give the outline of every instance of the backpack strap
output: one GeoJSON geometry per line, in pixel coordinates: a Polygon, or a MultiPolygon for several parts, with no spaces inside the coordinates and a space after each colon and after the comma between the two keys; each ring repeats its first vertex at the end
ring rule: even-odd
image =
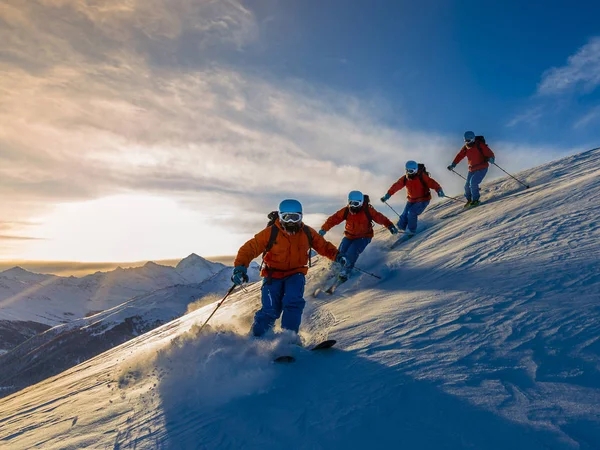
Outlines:
{"type": "Polygon", "coordinates": [[[476,144],[477,148],[479,151],[482,157],[486,162],[488,161],[488,157],[485,156],[481,147],[481,142],[480,140],[476,140],[476,144]]]}
{"type": "Polygon", "coordinates": [[[264,259],[267,253],[270,251],[274,244],[277,237],[279,231],[277,226],[273,224],[272,226],[271,224],[271,231],[268,243],[262,255],[262,259],[261,263],[260,270],[262,270],[264,263],[264,259]]]}
{"type": "Polygon", "coordinates": [[[422,184],[425,189],[426,192],[429,192],[429,187],[425,181],[423,177],[423,171],[420,171],[418,175],[419,178],[422,184]]]}
{"type": "Polygon", "coordinates": [[[365,206],[365,213],[369,221],[369,223],[372,229],[372,224],[373,220],[372,216],[370,212],[369,204],[367,203],[365,206]]]}

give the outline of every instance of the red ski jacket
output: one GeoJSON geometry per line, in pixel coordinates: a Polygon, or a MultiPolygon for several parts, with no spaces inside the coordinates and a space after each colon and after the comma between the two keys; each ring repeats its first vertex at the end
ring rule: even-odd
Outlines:
{"type": "MultiPolygon", "coordinates": [[[[362,208],[359,212],[354,214],[348,211],[346,219],[344,219],[348,207],[344,207],[328,218],[320,229],[327,231],[346,220],[345,230],[344,234],[348,239],[368,238],[372,238],[374,234],[371,222],[367,216],[365,208],[362,208]]],[[[373,221],[388,228],[392,223],[389,219],[370,205],[368,205],[370,215],[373,221]]]]}
{"type": "Polygon", "coordinates": [[[437,191],[441,189],[441,186],[437,182],[424,172],[419,173],[410,178],[406,175],[402,176],[399,180],[392,185],[388,191],[389,196],[394,194],[406,186],[407,192],[407,198],[409,203],[414,203],[432,200],[430,189],[437,191]]]}
{"type": "Polygon", "coordinates": [[[457,165],[466,155],[469,167],[469,172],[477,171],[489,167],[488,158],[495,158],[495,156],[491,149],[484,142],[476,142],[471,146],[464,145],[454,159],[453,164],[457,165]]]}

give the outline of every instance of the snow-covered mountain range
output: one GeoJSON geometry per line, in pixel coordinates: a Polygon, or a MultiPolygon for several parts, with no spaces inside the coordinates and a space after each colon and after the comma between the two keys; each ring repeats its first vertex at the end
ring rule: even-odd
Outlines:
{"type": "MultiPolygon", "coordinates": [[[[0,324],[0,337],[4,337],[5,348],[0,357],[0,383],[11,388],[0,392],[1,396],[49,377],[121,343],[170,321],[184,314],[190,305],[212,294],[223,293],[230,287],[230,267],[210,262],[192,253],[175,267],[163,266],[150,262],[139,268],[121,269],[106,273],[99,273],[81,278],[66,278],[31,273],[20,268],[10,269],[0,274],[0,280],[14,292],[20,286],[25,292],[3,301],[0,316],[6,318],[0,324]],[[39,319],[44,321],[8,320],[16,317],[22,319],[39,319]],[[51,326],[60,316],[62,324],[51,326]],[[134,292],[139,293],[134,298],[126,297],[134,292]],[[27,307],[34,308],[35,312],[28,311],[27,307]]],[[[258,268],[254,264],[249,273],[253,280],[258,279],[258,268]]]]}
{"type": "Polygon", "coordinates": [[[150,261],[142,267],[124,269],[120,268],[107,272],[99,272],[79,278],[38,274],[16,267],[0,273],[0,320],[21,321],[31,321],[53,326],[111,308],[129,299],[169,286],[202,282],[224,268],[223,264],[210,262],[192,253],[175,267],[160,265],[150,261]]]}
{"type": "MultiPolygon", "coordinates": [[[[271,339],[250,339],[247,333],[253,313],[259,305],[260,289],[258,282],[233,295],[213,317],[210,329],[199,335],[198,327],[214,309],[214,303],[200,308],[118,346],[60,374],[0,400],[0,443],[12,448],[258,449],[296,448],[301,449],[600,449],[600,201],[600,148],[515,174],[532,186],[525,190],[511,178],[489,182],[483,189],[484,206],[464,212],[460,204],[444,200],[423,213],[418,236],[390,252],[389,247],[394,238],[382,229],[359,260],[359,268],[381,275],[382,281],[358,272],[331,297],[308,298],[301,332],[307,345],[329,337],[339,340],[334,350],[318,353],[292,347],[298,362],[287,366],[271,362],[287,338],[282,332],[271,339]]],[[[307,294],[323,284],[330,270],[328,261],[318,258],[307,278],[307,294]]]]}

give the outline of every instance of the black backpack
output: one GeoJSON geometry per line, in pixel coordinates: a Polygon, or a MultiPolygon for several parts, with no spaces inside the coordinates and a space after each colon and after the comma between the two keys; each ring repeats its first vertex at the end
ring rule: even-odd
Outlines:
{"type": "Polygon", "coordinates": [[[475,137],[475,141],[477,148],[481,154],[484,160],[487,162],[489,158],[485,156],[481,147],[481,143],[486,144],[486,142],[484,136],[480,135],[475,137]]]}
{"type": "MultiPolygon", "coordinates": [[[[372,228],[372,224],[373,220],[369,210],[370,202],[370,196],[365,194],[364,197],[363,204],[363,208],[371,226],[372,228]]],[[[349,206],[347,206],[344,212],[344,216],[343,217],[344,221],[348,219],[347,218],[349,214],[349,206]]]]}
{"type": "Polygon", "coordinates": [[[427,192],[429,191],[429,187],[425,181],[423,177],[423,173],[424,174],[429,176],[429,173],[426,168],[424,164],[420,163],[418,163],[418,172],[417,172],[419,179],[427,192]]]}
{"type": "MultiPolygon", "coordinates": [[[[278,211],[272,211],[267,216],[269,220],[266,227],[271,227],[271,231],[268,243],[262,255],[263,260],[260,267],[262,268],[266,254],[270,251],[274,244],[278,235],[279,230],[275,223],[279,215],[278,211]]],[[[311,258],[313,239],[310,229],[307,225],[303,224],[303,230],[308,238],[309,248],[309,267],[312,267],[312,262],[311,258]]]]}

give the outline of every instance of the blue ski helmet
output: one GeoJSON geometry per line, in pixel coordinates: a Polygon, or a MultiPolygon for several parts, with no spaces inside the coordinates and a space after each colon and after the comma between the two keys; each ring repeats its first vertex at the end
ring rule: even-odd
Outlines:
{"type": "Polygon", "coordinates": [[[302,206],[300,202],[294,199],[286,199],[281,202],[279,206],[279,213],[298,213],[302,214],[302,206]]]}
{"type": "Polygon", "coordinates": [[[350,213],[354,214],[358,213],[362,209],[364,202],[364,196],[362,192],[358,191],[351,191],[348,195],[348,205],[350,213]]]}
{"type": "Polygon", "coordinates": [[[281,202],[279,206],[279,215],[280,224],[284,230],[290,234],[295,234],[301,229],[302,219],[302,206],[299,201],[292,199],[286,199],[281,202]]]}
{"type": "Polygon", "coordinates": [[[353,206],[361,206],[364,201],[364,196],[362,192],[358,191],[351,191],[348,195],[348,200],[349,204],[354,202],[353,206]]]}
{"type": "Polygon", "coordinates": [[[464,134],[464,139],[465,143],[472,144],[475,140],[475,133],[472,131],[466,131],[464,134]]]}
{"type": "Polygon", "coordinates": [[[414,161],[410,160],[412,161],[407,161],[405,167],[407,174],[412,175],[416,174],[418,171],[418,163],[414,161]]]}

